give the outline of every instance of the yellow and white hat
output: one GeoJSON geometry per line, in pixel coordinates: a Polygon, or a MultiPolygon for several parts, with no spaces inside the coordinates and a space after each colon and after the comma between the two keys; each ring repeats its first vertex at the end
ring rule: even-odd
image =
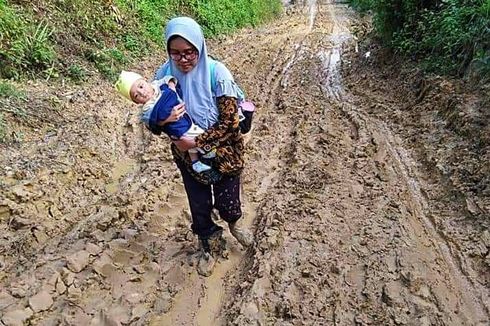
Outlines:
{"type": "Polygon", "coordinates": [[[131,100],[130,91],[133,84],[136,81],[143,78],[140,74],[133,72],[126,71],[122,71],[115,85],[116,90],[122,95],[128,99],[131,100]]]}

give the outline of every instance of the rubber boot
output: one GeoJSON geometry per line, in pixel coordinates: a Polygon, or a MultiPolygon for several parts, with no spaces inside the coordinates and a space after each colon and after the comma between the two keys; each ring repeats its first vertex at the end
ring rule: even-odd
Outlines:
{"type": "Polygon", "coordinates": [[[236,223],[229,223],[229,228],[231,233],[242,246],[246,248],[252,245],[254,240],[253,235],[250,231],[239,227],[236,223]]]}
{"type": "Polygon", "coordinates": [[[216,264],[216,261],[212,254],[210,247],[209,240],[207,239],[200,239],[200,250],[201,250],[198,262],[197,268],[197,272],[201,275],[207,277],[211,275],[216,264]]]}

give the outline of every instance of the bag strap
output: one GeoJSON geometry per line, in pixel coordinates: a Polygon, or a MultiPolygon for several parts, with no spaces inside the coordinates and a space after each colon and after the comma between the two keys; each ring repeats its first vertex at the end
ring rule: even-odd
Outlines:
{"type": "Polygon", "coordinates": [[[215,70],[217,62],[217,61],[209,57],[210,61],[209,67],[210,71],[210,75],[211,89],[213,93],[216,93],[217,85],[216,77],[215,74],[215,70]]]}

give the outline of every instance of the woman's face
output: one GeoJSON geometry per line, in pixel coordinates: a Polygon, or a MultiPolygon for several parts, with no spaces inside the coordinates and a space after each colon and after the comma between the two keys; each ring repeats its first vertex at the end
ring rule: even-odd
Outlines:
{"type": "Polygon", "coordinates": [[[190,43],[182,37],[175,37],[170,40],[169,45],[169,54],[172,60],[176,65],[179,70],[184,73],[188,73],[197,65],[199,54],[196,48],[190,43]]]}

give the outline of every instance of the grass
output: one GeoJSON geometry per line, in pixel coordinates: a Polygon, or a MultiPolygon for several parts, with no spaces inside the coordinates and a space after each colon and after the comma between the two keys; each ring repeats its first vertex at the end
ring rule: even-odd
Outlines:
{"type": "Polygon", "coordinates": [[[19,99],[26,100],[26,93],[23,91],[19,90],[11,83],[7,81],[0,80],[0,98],[11,99],[19,99]]]}
{"type": "Polygon", "coordinates": [[[114,79],[117,73],[137,58],[163,50],[163,32],[165,24],[170,18],[181,15],[187,15],[195,18],[203,27],[205,33],[208,37],[230,32],[243,26],[255,26],[278,15],[282,8],[280,0],[137,0],[117,0],[111,1],[89,0],[39,0],[35,2],[12,1],[0,0],[0,78],[19,79],[26,77],[42,77],[47,80],[66,77],[78,83],[86,79],[84,65],[91,65],[109,79],[114,79]]]}
{"type": "Polygon", "coordinates": [[[30,71],[41,71],[49,67],[55,59],[56,54],[52,40],[52,36],[54,31],[53,27],[43,20],[37,21],[33,18],[32,10],[26,10],[17,6],[8,6],[4,0],[0,0],[0,61],[3,63],[0,66],[0,77],[9,78],[18,78],[23,72],[30,71]]]}
{"type": "Polygon", "coordinates": [[[22,117],[25,115],[24,112],[12,107],[12,102],[15,102],[19,100],[26,101],[27,97],[25,92],[17,89],[13,84],[7,81],[0,80],[0,143],[6,143],[9,139],[9,129],[8,124],[5,117],[4,112],[12,113],[13,114],[22,117]]]}

